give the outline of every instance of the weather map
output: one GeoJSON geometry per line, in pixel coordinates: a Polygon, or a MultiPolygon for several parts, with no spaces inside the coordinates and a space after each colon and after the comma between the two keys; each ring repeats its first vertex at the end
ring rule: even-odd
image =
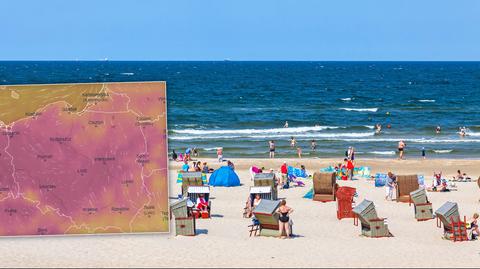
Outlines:
{"type": "Polygon", "coordinates": [[[141,83],[106,83],[0,86],[0,236],[15,236],[114,233],[168,232],[168,199],[166,109],[166,82],[145,82],[141,83]]]}

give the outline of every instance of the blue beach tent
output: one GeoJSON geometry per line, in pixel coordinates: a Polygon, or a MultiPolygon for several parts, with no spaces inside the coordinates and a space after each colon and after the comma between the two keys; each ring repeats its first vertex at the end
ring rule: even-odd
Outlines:
{"type": "Polygon", "coordinates": [[[223,166],[213,172],[210,177],[209,181],[209,185],[212,186],[220,186],[229,187],[240,186],[240,180],[238,176],[232,168],[228,166],[223,166]]]}

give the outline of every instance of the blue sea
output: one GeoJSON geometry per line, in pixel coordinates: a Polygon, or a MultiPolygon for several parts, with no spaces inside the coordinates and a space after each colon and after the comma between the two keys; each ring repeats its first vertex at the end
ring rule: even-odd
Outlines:
{"type": "Polygon", "coordinates": [[[348,146],[354,146],[358,157],[381,157],[394,158],[398,142],[401,138],[407,142],[406,158],[420,158],[422,146],[426,150],[427,158],[479,158],[480,151],[480,62],[243,62],[231,61],[209,62],[163,62],[79,61],[42,62],[0,62],[0,85],[25,84],[135,81],[167,81],[168,109],[169,147],[182,153],[187,147],[198,147],[201,156],[215,156],[215,147],[223,147],[225,157],[268,157],[268,140],[276,141],[278,157],[294,157],[297,151],[289,147],[290,137],[294,136],[302,148],[304,157],[342,157],[348,146]],[[373,127],[377,122],[384,126],[382,134],[375,135],[373,127]],[[468,128],[467,136],[462,138],[457,132],[460,125],[468,128]],[[319,146],[314,153],[310,148],[310,142],[314,138],[319,146]],[[434,133],[438,124],[443,129],[440,134],[434,133]],[[286,120],[290,128],[282,128],[286,120]]]}

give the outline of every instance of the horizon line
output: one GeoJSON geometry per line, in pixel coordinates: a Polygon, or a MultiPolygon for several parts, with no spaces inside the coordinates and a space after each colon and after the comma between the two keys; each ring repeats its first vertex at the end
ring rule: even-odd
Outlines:
{"type": "Polygon", "coordinates": [[[107,59],[108,60],[100,59],[38,59],[28,60],[24,59],[20,60],[6,60],[0,59],[0,62],[480,62],[480,59],[476,60],[233,60],[229,59],[219,60],[127,60],[117,59],[113,60],[107,59]]]}

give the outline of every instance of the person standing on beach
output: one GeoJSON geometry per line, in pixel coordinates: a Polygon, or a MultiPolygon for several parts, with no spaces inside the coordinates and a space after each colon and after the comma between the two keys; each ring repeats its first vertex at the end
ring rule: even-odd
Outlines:
{"type": "Polygon", "coordinates": [[[314,151],[315,153],[317,145],[315,140],[314,138],[311,142],[311,147],[312,151],[314,151]]]}
{"type": "Polygon", "coordinates": [[[219,162],[223,162],[223,149],[224,148],[220,147],[218,148],[217,149],[217,158],[219,162]]]}
{"type": "Polygon", "coordinates": [[[396,187],[396,177],[392,172],[388,172],[386,182],[385,189],[386,187],[386,195],[385,200],[387,201],[390,199],[391,202],[393,199],[393,194],[394,190],[396,187]]]}
{"type": "Polygon", "coordinates": [[[281,171],[281,180],[280,185],[282,189],[283,187],[286,183],[288,179],[287,177],[288,175],[288,167],[286,162],[283,162],[283,166],[282,164],[280,171],[281,171]]]}
{"type": "Polygon", "coordinates": [[[404,159],[404,150],[406,146],[405,142],[402,139],[400,142],[399,140],[398,147],[399,155],[399,159],[402,160],[404,159]]]}
{"type": "Polygon", "coordinates": [[[275,158],[275,143],[272,139],[270,142],[269,140],[269,157],[271,158],[275,158]]]}
{"type": "Polygon", "coordinates": [[[290,215],[294,210],[286,205],[286,200],[282,200],[278,209],[277,208],[277,212],[279,215],[279,234],[280,238],[284,239],[290,237],[291,235],[290,223],[290,219],[289,217],[290,215]],[[284,231],[285,232],[285,236],[283,236],[284,231]]]}
{"type": "Polygon", "coordinates": [[[426,159],[426,152],[425,147],[422,147],[422,158],[425,159],[426,159]]]}
{"type": "Polygon", "coordinates": [[[289,126],[288,121],[286,121],[284,125],[284,128],[288,128],[289,126]]]}

